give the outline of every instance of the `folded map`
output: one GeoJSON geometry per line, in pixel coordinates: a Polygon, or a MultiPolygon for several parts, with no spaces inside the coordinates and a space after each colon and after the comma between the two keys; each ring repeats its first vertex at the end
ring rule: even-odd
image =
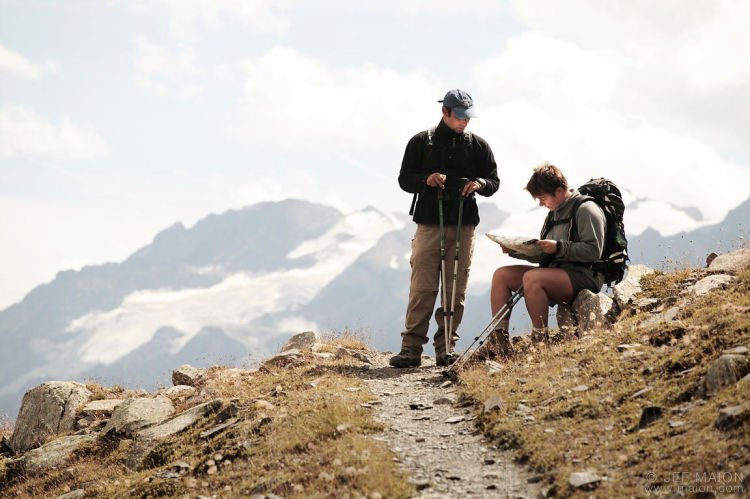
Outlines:
{"type": "Polygon", "coordinates": [[[529,237],[511,236],[507,236],[496,234],[486,233],[486,236],[491,240],[513,251],[534,257],[540,255],[542,252],[536,244],[538,239],[529,237]]]}

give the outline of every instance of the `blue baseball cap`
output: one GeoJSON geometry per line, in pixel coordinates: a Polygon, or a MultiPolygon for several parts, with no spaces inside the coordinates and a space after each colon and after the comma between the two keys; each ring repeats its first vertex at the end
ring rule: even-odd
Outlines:
{"type": "Polygon", "coordinates": [[[473,118],[477,116],[474,108],[473,107],[473,98],[466,92],[459,89],[455,89],[447,92],[442,100],[438,100],[446,107],[449,108],[453,111],[457,118],[462,119],[473,118]]]}

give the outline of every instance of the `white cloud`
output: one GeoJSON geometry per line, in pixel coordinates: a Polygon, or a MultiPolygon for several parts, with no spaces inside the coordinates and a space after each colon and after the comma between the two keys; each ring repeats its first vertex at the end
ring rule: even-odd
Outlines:
{"type": "Polygon", "coordinates": [[[63,117],[59,123],[54,123],[30,110],[22,106],[5,104],[0,109],[0,158],[34,158],[54,160],[90,160],[108,155],[109,147],[103,138],[93,129],[73,124],[68,117],[63,117]]]}
{"type": "Polygon", "coordinates": [[[18,78],[27,79],[35,79],[41,76],[44,72],[58,69],[60,64],[54,61],[49,61],[42,64],[34,63],[22,54],[11,50],[0,44],[0,73],[4,73],[18,78]]]}
{"type": "Polygon", "coordinates": [[[403,144],[413,133],[439,117],[439,108],[431,98],[436,95],[441,96],[444,89],[437,78],[425,71],[417,69],[403,74],[388,68],[370,64],[354,67],[332,67],[289,48],[276,47],[257,59],[243,63],[244,83],[241,109],[242,117],[234,131],[249,142],[268,144],[275,147],[286,147],[301,142],[307,145],[314,143],[326,148],[333,144],[349,143],[374,145],[381,144],[403,144]]]}
{"type": "Polygon", "coordinates": [[[280,35],[286,33],[289,28],[289,19],[279,11],[289,2],[282,1],[260,0],[140,0],[135,4],[142,9],[158,9],[164,12],[168,19],[170,37],[179,40],[192,40],[200,29],[218,30],[230,22],[238,22],[254,32],[263,34],[280,35]]]}
{"type": "Polygon", "coordinates": [[[745,47],[750,46],[750,4],[741,0],[723,0],[692,2],[689,9],[679,0],[652,1],[638,0],[630,2],[573,0],[565,3],[551,0],[517,0],[512,3],[514,15],[531,30],[544,32],[547,36],[575,43],[585,51],[609,53],[620,67],[621,79],[617,86],[617,94],[611,105],[612,110],[646,117],[652,123],[712,144],[730,153],[750,154],[750,143],[745,139],[750,133],[750,121],[745,113],[737,111],[750,106],[750,59],[745,54],[745,47]]]}
{"type": "Polygon", "coordinates": [[[506,48],[497,56],[478,63],[474,69],[478,89],[494,101],[503,102],[510,100],[533,100],[546,107],[564,108],[565,112],[575,112],[579,109],[586,109],[606,103],[612,98],[621,68],[609,53],[583,50],[574,43],[553,38],[539,32],[526,32],[508,40],[506,48]]]}
{"type": "Polygon", "coordinates": [[[158,45],[140,37],[136,43],[137,53],[134,64],[134,77],[136,86],[151,93],[159,95],[166,95],[171,94],[179,98],[186,99],[197,96],[201,90],[199,72],[195,65],[192,47],[177,48],[158,45]]]}
{"type": "MultiPolygon", "coordinates": [[[[459,16],[464,16],[470,18],[478,15],[487,16],[505,12],[508,8],[505,2],[499,2],[495,0],[463,0],[459,8],[454,0],[410,0],[406,2],[398,0],[376,0],[367,5],[391,12],[395,11],[402,15],[416,16],[422,19],[429,17],[442,17],[455,18],[459,16]]],[[[468,25],[466,29],[472,29],[468,25]]]]}

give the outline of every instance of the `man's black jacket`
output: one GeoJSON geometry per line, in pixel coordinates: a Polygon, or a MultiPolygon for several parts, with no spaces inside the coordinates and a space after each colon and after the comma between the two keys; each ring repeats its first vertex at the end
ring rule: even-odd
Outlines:
{"type": "MultiPolygon", "coordinates": [[[[422,131],[411,138],[406,148],[398,180],[402,189],[408,192],[420,194],[415,209],[413,219],[418,224],[438,224],[439,220],[437,188],[428,187],[425,182],[428,176],[435,172],[446,173],[448,180],[444,194],[444,215],[446,224],[456,225],[458,216],[459,195],[455,181],[460,178],[480,181],[484,186],[477,192],[484,196],[491,196],[499,189],[499,181],[496,162],[487,141],[472,133],[455,133],[441,120],[430,140],[428,131],[422,131]]],[[[476,225],[480,222],[475,198],[465,198],[462,225],[476,225]]]]}

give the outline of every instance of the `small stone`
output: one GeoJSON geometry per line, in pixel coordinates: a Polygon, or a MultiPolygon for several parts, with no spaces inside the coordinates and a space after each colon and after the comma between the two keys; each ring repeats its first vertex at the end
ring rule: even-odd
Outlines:
{"type": "Polygon", "coordinates": [[[675,429],[678,428],[683,427],[687,424],[685,422],[677,420],[670,420],[668,423],[670,427],[671,428],[675,429]]]}
{"type": "Polygon", "coordinates": [[[326,472],[320,472],[318,476],[319,479],[322,480],[328,481],[332,481],[336,478],[335,477],[334,475],[326,472]]]}
{"type": "Polygon", "coordinates": [[[637,349],[641,347],[641,343],[634,343],[630,344],[621,344],[616,347],[618,352],[623,352],[629,350],[633,350],[637,349]]]}
{"type": "Polygon", "coordinates": [[[452,424],[456,424],[460,422],[462,422],[466,420],[466,416],[455,416],[449,418],[445,420],[445,423],[452,424]]]}
{"type": "Polygon", "coordinates": [[[427,440],[423,437],[419,437],[414,440],[418,443],[422,443],[426,441],[427,440]]]}
{"type": "Polygon", "coordinates": [[[629,397],[630,400],[638,398],[654,389],[652,388],[654,387],[647,387],[645,388],[640,390],[636,392],[629,397]]]}
{"type": "Polygon", "coordinates": [[[573,487],[578,489],[593,490],[601,479],[595,472],[587,471],[582,472],[577,472],[571,473],[569,480],[569,484],[573,487]]]}
{"type": "Polygon", "coordinates": [[[492,465],[496,463],[495,459],[490,457],[488,457],[484,459],[484,464],[487,465],[492,465]]]}
{"type": "Polygon", "coordinates": [[[447,397],[441,397],[432,402],[435,405],[452,405],[454,401],[451,398],[447,397]]]}
{"type": "Polygon", "coordinates": [[[440,385],[440,388],[443,389],[447,388],[451,386],[452,386],[453,382],[451,381],[446,381],[440,385]]]}
{"type": "Polygon", "coordinates": [[[574,388],[573,387],[573,391],[578,392],[584,392],[589,390],[589,387],[585,385],[579,385],[574,388]]]}
{"type": "Polygon", "coordinates": [[[424,490],[430,487],[431,485],[429,481],[423,480],[419,480],[421,481],[414,482],[415,489],[418,491],[424,490]]]}
{"type": "Polygon", "coordinates": [[[723,354],[738,355],[744,355],[748,353],[748,348],[744,346],[740,346],[725,350],[722,352],[723,354]]]}
{"type": "Polygon", "coordinates": [[[488,413],[498,411],[502,411],[504,408],[504,404],[502,398],[498,395],[493,395],[484,402],[483,413],[488,413]]]}
{"type": "Polygon", "coordinates": [[[640,420],[638,426],[641,430],[652,424],[661,418],[663,414],[662,408],[657,406],[648,406],[643,408],[640,420]]]}
{"type": "Polygon", "coordinates": [[[351,425],[349,424],[343,423],[338,425],[337,424],[336,431],[340,433],[344,433],[350,429],[351,427],[351,425]]]}

